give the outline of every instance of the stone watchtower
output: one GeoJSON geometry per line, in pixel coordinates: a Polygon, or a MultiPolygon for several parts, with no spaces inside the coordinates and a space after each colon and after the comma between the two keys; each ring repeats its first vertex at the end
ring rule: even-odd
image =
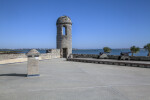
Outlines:
{"type": "Polygon", "coordinates": [[[57,24],[57,49],[60,49],[60,56],[64,58],[67,58],[71,53],[72,55],[72,24],[71,19],[67,16],[62,16],[58,18],[57,21],[56,26],[57,24]]]}

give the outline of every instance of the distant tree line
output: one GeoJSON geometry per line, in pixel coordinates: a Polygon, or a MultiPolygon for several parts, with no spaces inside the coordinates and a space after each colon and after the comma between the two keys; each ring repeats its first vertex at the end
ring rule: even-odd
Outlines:
{"type": "Polygon", "coordinates": [[[21,51],[0,51],[0,54],[17,54],[21,51]]]}
{"type": "MultiPolygon", "coordinates": [[[[135,46],[131,46],[130,49],[130,50],[132,54],[133,57],[133,53],[134,54],[140,51],[140,48],[135,46]]],[[[150,57],[150,43],[148,43],[148,44],[144,46],[144,49],[148,51],[148,55],[146,55],[150,57]]],[[[103,50],[105,53],[110,53],[111,52],[111,48],[107,47],[104,47],[103,50]]]]}

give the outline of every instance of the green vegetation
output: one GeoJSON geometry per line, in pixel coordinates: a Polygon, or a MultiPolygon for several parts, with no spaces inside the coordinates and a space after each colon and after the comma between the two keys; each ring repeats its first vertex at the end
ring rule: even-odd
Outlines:
{"type": "Polygon", "coordinates": [[[104,46],[103,51],[106,52],[110,53],[111,51],[112,50],[108,47],[105,47],[104,46]]]}
{"type": "Polygon", "coordinates": [[[130,49],[133,57],[133,54],[139,52],[140,48],[138,47],[132,46],[130,49]]]}
{"type": "Polygon", "coordinates": [[[144,49],[148,50],[148,56],[150,56],[150,43],[148,43],[148,44],[144,46],[144,49]]]}
{"type": "Polygon", "coordinates": [[[17,53],[21,51],[0,51],[0,54],[19,54],[17,53]]]}

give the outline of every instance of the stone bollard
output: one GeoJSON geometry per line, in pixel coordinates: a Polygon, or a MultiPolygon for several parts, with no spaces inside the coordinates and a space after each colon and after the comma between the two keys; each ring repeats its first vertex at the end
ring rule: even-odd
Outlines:
{"type": "Polygon", "coordinates": [[[28,58],[27,67],[27,77],[32,76],[39,76],[40,75],[39,72],[39,57],[40,53],[35,49],[30,50],[27,54],[26,54],[28,58]]]}

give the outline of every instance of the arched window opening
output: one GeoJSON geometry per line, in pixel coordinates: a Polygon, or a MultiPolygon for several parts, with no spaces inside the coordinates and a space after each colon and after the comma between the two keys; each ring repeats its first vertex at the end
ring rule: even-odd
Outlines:
{"type": "Polygon", "coordinates": [[[66,31],[66,27],[64,25],[62,31],[63,29],[62,33],[63,31],[63,35],[67,35],[66,31]]]}

